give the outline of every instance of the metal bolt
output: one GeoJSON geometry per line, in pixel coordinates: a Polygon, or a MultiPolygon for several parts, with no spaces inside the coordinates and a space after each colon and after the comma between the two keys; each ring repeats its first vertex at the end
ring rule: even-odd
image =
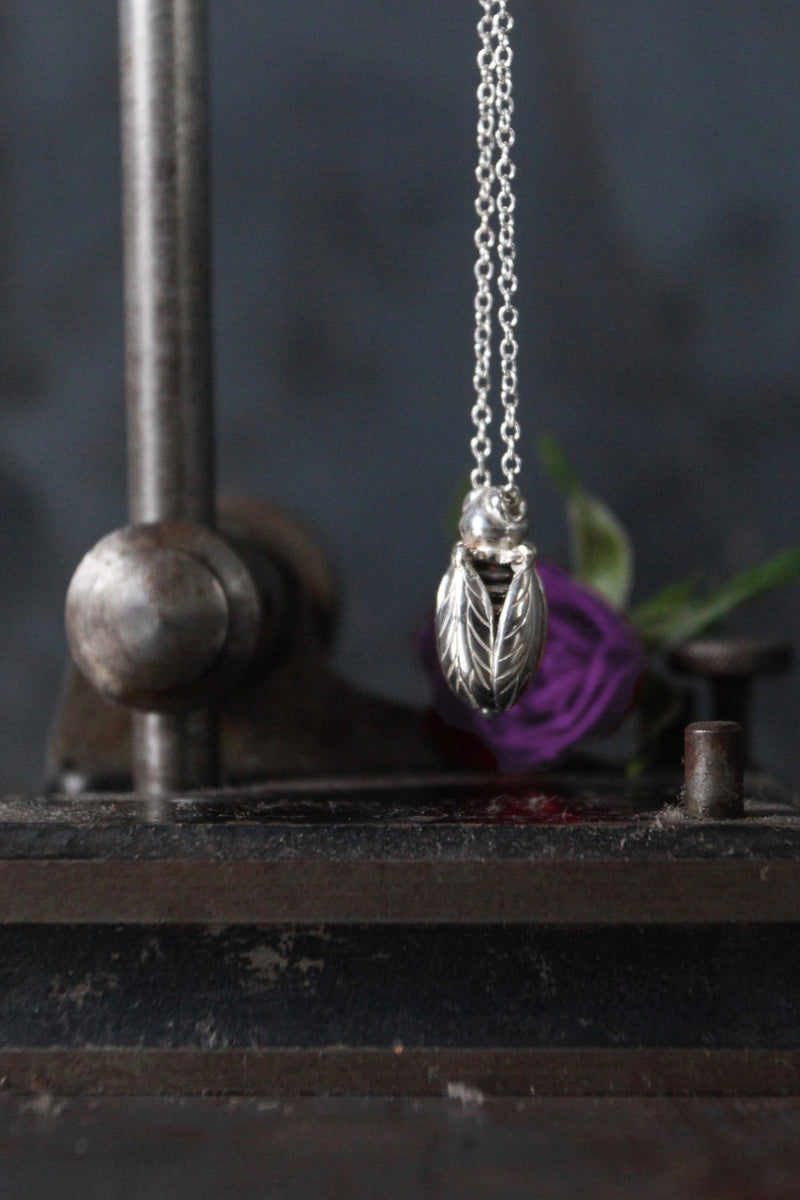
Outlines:
{"type": "MultiPolygon", "coordinates": [[[[747,733],[749,728],[753,685],[757,677],[786,671],[791,665],[793,658],[792,646],[784,642],[775,640],[738,637],[693,640],[675,649],[669,657],[670,664],[677,672],[704,678],[708,681],[711,695],[711,715],[714,720],[738,722],[747,733]]],[[[749,748],[745,743],[745,759],[749,761],[749,748]]]]}
{"type": "Polygon", "coordinates": [[[719,819],[743,817],[744,732],[741,725],[732,721],[707,721],[692,723],[686,727],[684,760],[685,768],[684,801],[687,814],[693,817],[719,819]]]}

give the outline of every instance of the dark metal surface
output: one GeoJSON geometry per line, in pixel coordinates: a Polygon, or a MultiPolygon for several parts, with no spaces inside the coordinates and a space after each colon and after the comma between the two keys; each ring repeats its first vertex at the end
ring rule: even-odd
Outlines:
{"type": "Polygon", "coordinates": [[[240,1200],[527,1200],[764,1200],[795,1200],[800,1172],[800,1100],[493,1099],[456,1090],[450,1100],[326,1099],[265,1100],[153,1099],[60,1100],[44,1094],[33,1099],[0,1101],[0,1153],[5,1185],[15,1200],[75,1200],[102,1195],[117,1200],[216,1200],[225,1195],[240,1200]]]}
{"type": "Polygon", "coordinates": [[[486,921],[607,924],[673,921],[689,922],[797,921],[800,871],[797,860],[721,862],[673,860],[538,862],[461,859],[441,863],[373,860],[363,863],[349,858],[327,863],[302,858],[224,862],[199,859],[178,861],[90,862],[78,860],[8,861],[0,862],[0,903],[5,923],[125,922],[146,924],[160,920],[194,924],[221,921],[256,923],[286,920],[400,923],[404,921],[478,923],[486,921]]]}
{"type": "Polygon", "coordinates": [[[450,1082],[499,1094],[790,1093],[800,1077],[800,818],[791,794],[749,776],[746,815],[736,822],[688,818],[675,802],[677,778],[631,784],[589,773],[538,778],[467,776],[300,781],[164,800],[157,811],[136,796],[7,798],[0,803],[0,1068],[10,1089],[68,1092],[445,1093],[450,1082]]]}
{"type": "MultiPolygon", "coordinates": [[[[195,826],[222,840],[236,827],[248,826],[255,838],[265,836],[272,825],[286,831],[307,825],[324,846],[331,827],[346,826],[350,832],[369,830],[377,837],[391,839],[406,829],[425,840],[427,827],[458,826],[460,835],[495,837],[513,829],[520,836],[534,836],[546,842],[551,827],[566,827],[563,835],[580,841],[605,836],[627,854],[638,840],[678,839],[685,845],[729,847],[756,845],[770,831],[791,832],[800,818],[800,796],[798,789],[763,772],[747,772],[744,777],[746,823],[688,822],[679,801],[681,777],[673,771],[633,779],[618,772],[578,769],[572,771],[525,775],[457,770],[434,770],[293,777],[215,790],[188,791],[165,801],[161,826],[195,826]],[[611,822],[617,826],[611,834],[602,833],[611,822]]],[[[0,796],[1,856],[12,828],[63,825],[83,837],[112,826],[127,825],[148,836],[146,810],[139,795],[126,793],[0,796]]],[[[192,845],[190,836],[180,833],[181,845],[192,845]]]]}
{"type": "Polygon", "coordinates": [[[744,729],[735,721],[721,721],[694,722],[686,727],[684,760],[685,772],[683,798],[687,814],[692,817],[706,817],[716,819],[740,818],[744,816],[743,784],[745,749],[744,729]]]}
{"type": "Polygon", "coordinates": [[[286,925],[4,926],[0,928],[0,1052],[16,1047],[205,1050],[372,1048],[400,1056],[408,1050],[565,1049],[664,1049],[800,1051],[800,924],[717,925],[441,925],[286,925]]]}
{"type": "Polygon", "coordinates": [[[800,822],[795,814],[752,816],[739,823],[689,820],[670,808],[655,817],[624,816],[603,796],[577,794],[571,803],[535,787],[505,795],[445,789],[422,804],[410,793],[314,796],[291,790],[262,798],[211,797],[164,802],[155,814],[144,801],[91,798],[85,800],[5,801],[0,806],[0,920],[7,922],[269,922],[277,921],[590,923],[796,921],[800,888],[800,822]]]}
{"type": "Polygon", "coordinates": [[[750,792],[744,821],[689,820],[674,802],[678,780],[624,787],[616,777],[484,778],[453,776],[288,782],[267,787],[166,800],[154,813],[145,801],[130,797],[7,798],[0,803],[0,920],[20,922],[267,922],[291,920],[313,922],[618,922],[795,921],[800,891],[800,818],[783,792],[772,797],[762,781],[760,798],[750,792]]]}
{"type": "Polygon", "coordinates": [[[67,1050],[55,1046],[39,1050],[26,1048],[0,1049],[1,1086],[13,1094],[54,1094],[58,1096],[157,1095],[307,1096],[443,1096],[475,1093],[487,1096],[794,1096],[800,1091],[800,1052],[792,1050],[681,1048],[504,1048],[444,1049],[434,1046],[422,1049],[330,1047],[311,1049],[250,1047],[246,1049],[172,1049],[85,1047],[67,1050]]]}
{"type": "Polygon", "coordinates": [[[0,932],[0,1076],[12,1091],[70,1094],[445,1094],[453,1083],[489,1094],[792,1094],[800,1083],[800,926],[657,927],[372,926],[162,926],[7,927],[0,932]]]}

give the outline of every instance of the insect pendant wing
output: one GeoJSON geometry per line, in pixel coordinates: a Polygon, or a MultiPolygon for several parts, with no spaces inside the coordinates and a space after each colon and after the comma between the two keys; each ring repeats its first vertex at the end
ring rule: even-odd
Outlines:
{"type": "Polygon", "coordinates": [[[459,543],[454,551],[450,567],[441,582],[437,598],[436,628],[438,653],[444,674],[451,689],[463,702],[473,708],[482,708],[493,703],[493,661],[494,617],[488,591],[471,562],[465,547],[459,543]]]}
{"type": "Polygon", "coordinates": [[[534,566],[532,557],[526,555],[520,566],[515,568],[499,618],[492,663],[494,706],[498,712],[506,710],[514,704],[541,661],[547,636],[547,606],[540,578],[534,566]]]}

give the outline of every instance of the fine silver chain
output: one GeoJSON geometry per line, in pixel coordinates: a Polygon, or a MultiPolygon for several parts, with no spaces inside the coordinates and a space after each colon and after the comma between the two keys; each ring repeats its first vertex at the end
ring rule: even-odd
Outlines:
{"type": "Polygon", "coordinates": [[[492,283],[497,259],[497,286],[501,301],[497,315],[500,332],[499,356],[501,372],[500,397],[504,415],[499,431],[506,448],[500,464],[508,486],[513,488],[522,463],[516,449],[520,433],[517,417],[518,399],[517,366],[518,347],[515,331],[519,316],[514,301],[517,288],[514,216],[515,200],[511,185],[516,170],[510,154],[514,143],[511,71],[512,53],[508,35],[514,24],[505,0],[479,0],[483,13],[477,26],[481,45],[477,59],[479,68],[477,145],[478,149],[476,210],[479,220],[474,239],[478,252],[474,270],[477,284],[475,303],[475,372],[473,380],[476,398],[471,414],[476,432],[470,444],[476,464],[471,474],[472,488],[487,486],[491,483],[488,465],[491,447],[488,431],[492,418],[489,402],[492,340],[492,283]]]}
{"type": "Polygon", "coordinates": [[[471,413],[475,431],[470,443],[475,463],[459,522],[459,536],[437,593],[436,644],[440,667],[449,688],[462,703],[486,717],[506,711],[516,703],[542,660],[547,636],[547,599],[535,565],[536,548],[526,540],[526,505],[515,482],[520,472],[518,411],[516,273],[514,166],[511,155],[514,144],[510,34],[513,24],[506,0],[478,0],[482,11],[477,27],[480,41],[477,138],[476,259],[474,404],[471,413]],[[491,363],[496,338],[499,364],[500,438],[503,444],[500,466],[505,483],[491,485],[491,363]]]}

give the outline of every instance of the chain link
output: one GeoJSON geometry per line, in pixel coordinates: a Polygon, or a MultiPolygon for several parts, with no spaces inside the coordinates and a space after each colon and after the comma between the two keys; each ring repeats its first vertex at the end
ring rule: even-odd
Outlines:
{"type": "Polygon", "coordinates": [[[475,208],[479,221],[474,238],[478,253],[474,269],[477,286],[474,308],[475,314],[475,371],[473,379],[476,399],[471,415],[476,431],[470,445],[477,464],[470,477],[473,488],[489,485],[490,478],[486,463],[491,451],[491,442],[486,433],[493,417],[489,405],[492,326],[492,279],[494,271],[492,252],[495,246],[495,236],[491,222],[495,209],[494,192],[495,178],[494,162],[495,144],[495,53],[492,40],[493,26],[492,7],[495,0],[479,0],[484,11],[478,25],[481,47],[477,59],[480,72],[480,81],[477,92],[478,106],[478,163],[475,173],[478,185],[475,208]]]}
{"type": "Polygon", "coordinates": [[[476,171],[478,194],[475,205],[479,221],[474,238],[478,253],[474,269],[477,286],[475,301],[475,403],[471,413],[476,432],[470,444],[477,465],[470,476],[473,488],[486,485],[491,481],[487,461],[492,450],[488,432],[492,417],[489,403],[492,330],[492,285],[496,256],[498,266],[497,285],[501,301],[497,316],[500,332],[499,356],[501,372],[500,395],[504,416],[499,431],[506,448],[500,465],[510,488],[522,466],[516,446],[521,433],[517,418],[518,398],[516,328],[519,316],[514,301],[517,289],[513,181],[516,169],[510,155],[514,143],[511,71],[512,53],[508,37],[514,21],[507,9],[507,0],[478,0],[484,12],[477,26],[481,44],[478,56],[480,79],[478,90],[478,165],[476,171]]]}

